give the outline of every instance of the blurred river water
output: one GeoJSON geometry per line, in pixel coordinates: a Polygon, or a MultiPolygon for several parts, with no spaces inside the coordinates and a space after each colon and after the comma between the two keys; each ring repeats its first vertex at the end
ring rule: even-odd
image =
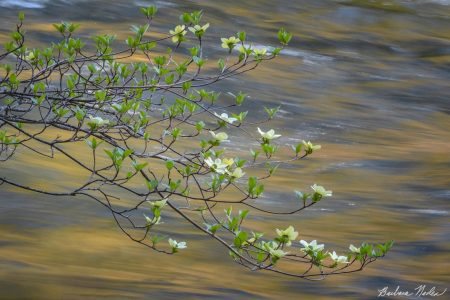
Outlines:
{"type": "MultiPolygon", "coordinates": [[[[177,238],[188,241],[188,249],[170,257],[155,253],[129,241],[116,227],[110,215],[100,205],[85,199],[56,198],[0,187],[0,299],[116,299],[133,298],[162,299],[309,299],[376,299],[379,290],[387,286],[394,290],[398,286],[412,291],[421,284],[441,290],[450,287],[450,222],[450,1],[355,0],[349,1],[230,0],[225,3],[218,1],[101,1],[66,0],[44,1],[0,0],[0,40],[4,41],[20,10],[26,13],[26,29],[37,46],[53,41],[56,35],[51,24],[62,20],[80,23],[80,35],[86,37],[100,33],[126,34],[132,24],[144,22],[137,8],[155,3],[159,8],[155,24],[157,30],[165,32],[173,28],[182,12],[203,9],[205,22],[212,23],[206,37],[205,55],[213,57],[220,52],[220,37],[228,37],[243,29],[256,45],[275,45],[277,28],[284,27],[294,34],[293,41],[278,59],[262,65],[259,69],[223,83],[219,89],[244,91],[261,104],[252,108],[253,115],[264,114],[263,106],[281,106],[280,117],[270,125],[283,134],[280,143],[294,144],[295,140],[310,140],[322,145],[322,149],[295,168],[282,169],[271,183],[264,201],[276,203],[292,197],[294,189],[306,189],[315,182],[333,190],[333,197],[300,214],[281,218],[256,214],[251,221],[254,227],[269,231],[291,224],[299,230],[301,239],[315,239],[343,252],[350,243],[396,241],[395,246],[390,254],[361,273],[332,277],[320,282],[311,282],[263,272],[253,273],[233,263],[226,250],[214,241],[201,235],[186,223],[173,221],[177,238]]],[[[15,167],[0,169],[0,176],[18,178],[43,186],[68,186],[78,171],[57,163],[52,165],[33,158],[16,162],[15,167]]],[[[245,136],[233,137],[235,151],[248,151],[245,136]]]]}

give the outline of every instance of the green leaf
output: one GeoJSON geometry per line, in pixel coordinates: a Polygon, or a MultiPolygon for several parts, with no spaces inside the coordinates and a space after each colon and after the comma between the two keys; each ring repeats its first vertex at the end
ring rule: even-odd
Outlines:
{"type": "Polygon", "coordinates": [[[65,24],[63,23],[59,24],[52,24],[53,26],[59,33],[64,34],[64,33],[66,29],[65,24]]]}
{"type": "Polygon", "coordinates": [[[269,165],[268,168],[269,174],[272,175],[273,175],[278,168],[279,166],[279,164],[278,164],[274,166],[269,165]]]}
{"type": "Polygon", "coordinates": [[[150,192],[151,191],[152,191],[156,189],[159,183],[157,180],[148,180],[150,181],[146,181],[146,184],[150,192]]]}
{"type": "Polygon", "coordinates": [[[124,151],[122,157],[124,159],[130,155],[134,152],[132,149],[128,149],[124,151]]]}
{"type": "Polygon", "coordinates": [[[240,248],[245,241],[246,241],[248,237],[248,233],[244,231],[241,231],[237,233],[234,239],[234,245],[238,248],[240,248]]]}
{"type": "Polygon", "coordinates": [[[180,15],[180,19],[183,20],[181,21],[187,24],[190,24],[191,22],[191,15],[188,13],[182,13],[184,14],[180,15]]]}
{"type": "Polygon", "coordinates": [[[248,214],[249,212],[249,210],[245,210],[243,211],[239,211],[239,218],[242,220],[244,220],[248,214]]]}
{"type": "Polygon", "coordinates": [[[183,129],[178,128],[174,128],[171,133],[172,136],[175,141],[181,134],[182,130],[183,129]]]}
{"type": "Polygon", "coordinates": [[[243,159],[237,158],[234,159],[234,160],[237,167],[242,168],[244,166],[247,161],[243,159]]]}
{"type": "Polygon", "coordinates": [[[113,152],[110,151],[106,149],[104,150],[107,155],[114,161],[115,157],[113,153],[113,152]]]}
{"type": "Polygon", "coordinates": [[[142,13],[147,17],[145,18],[152,19],[154,17],[157,11],[157,7],[154,5],[153,5],[146,8],[140,8],[141,13],[142,13]]]}
{"type": "Polygon", "coordinates": [[[270,108],[264,107],[265,110],[268,115],[269,119],[273,119],[273,118],[278,111],[279,111],[280,107],[279,105],[278,107],[274,108],[270,108]]]}
{"type": "Polygon", "coordinates": [[[229,217],[231,216],[232,210],[232,206],[231,206],[225,210],[226,215],[229,217]]]}
{"type": "Polygon", "coordinates": [[[220,70],[223,71],[225,67],[225,62],[221,57],[218,61],[218,65],[220,70]]]}
{"type": "Polygon", "coordinates": [[[104,101],[105,100],[107,95],[107,91],[105,90],[97,90],[95,93],[95,99],[100,102],[104,101]]]}
{"type": "Polygon", "coordinates": [[[199,57],[197,56],[193,56],[192,58],[194,62],[197,66],[202,67],[204,65],[205,61],[199,57]]]}
{"type": "Polygon", "coordinates": [[[72,33],[81,25],[79,24],[78,24],[68,23],[67,30],[71,33],[72,33]]]}
{"type": "Polygon", "coordinates": [[[95,137],[92,137],[91,140],[86,139],[85,141],[90,148],[94,150],[96,150],[97,147],[102,143],[104,142],[102,141],[99,142],[95,137]]]}
{"type": "Polygon", "coordinates": [[[239,106],[244,102],[245,98],[247,95],[247,94],[240,92],[239,92],[237,96],[236,94],[235,100],[237,105],[239,106]]]}
{"type": "Polygon", "coordinates": [[[169,182],[169,188],[171,192],[175,192],[179,187],[181,183],[181,180],[180,179],[176,181],[174,181],[170,179],[169,182]]]}
{"type": "Polygon", "coordinates": [[[257,186],[253,195],[253,196],[258,197],[262,195],[264,191],[264,185],[261,184],[257,186]]]}
{"type": "Polygon", "coordinates": [[[232,114],[232,117],[236,118],[238,122],[242,123],[246,117],[248,113],[248,111],[244,111],[246,112],[241,112],[238,114],[232,114]]]}
{"type": "Polygon", "coordinates": [[[260,151],[258,151],[250,150],[251,156],[252,154],[253,161],[257,161],[256,160],[260,153],[260,151]]]}
{"type": "MultiPolygon", "coordinates": [[[[77,120],[81,122],[84,118],[86,115],[86,111],[78,107],[77,107],[75,112],[75,116],[77,120]]],[[[44,96],[45,98],[45,95],[44,96]]]]}
{"type": "Polygon", "coordinates": [[[196,128],[198,132],[200,132],[204,129],[205,125],[206,124],[202,121],[198,121],[196,124],[196,128]]]}
{"type": "Polygon", "coordinates": [[[218,223],[219,224],[210,225],[205,223],[206,226],[208,231],[212,233],[213,234],[215,234],[216,233],[218,229],[220,229],[222,225],[218,223]]]}
{"type": "Polygon", "coordinates": [[[132,164],[133,168],[137,171],[135,172],[139,172],[143,169],[148,165],[148,162],[140,163],[139,163],[135,161],[133,161],[132,164]]]}
{"type": "Polygon", "coordinates": [[[251,196],[254,194],[255,189],[257,185],[257,181],[256,177],[252,177],[254,176],[250,177],[249,176],[248,183],[248,191],[251,196]]]}
{"type": "Polygon", "coordinates": [[[282,48],[276,47],[278,48],[274,48],[272,51],[272,54],[275,56],[279,55],[279,54],[282,50],[282,48]]]}
{"type": "Polygon", "coordinates": [[[165,83],[169,85],[173,83],[174,81],[174,75],[173,73],[165,77],[165,83]]]}
{"type": "Polygon", "coordinates": [[[198,56],[200,52],[200,48],[197,46],[190,48],[189,50],[192,57],[197,56],[198,56]]]}
{"type": "Polygon", "coordinates": [[[171,160],[167,160],[165,164],[167,169],[170,171],[174,166],[174,162],[171,160]]]}
{"type": "Polygon", "coordinates": [[[242,31],[240,32],[238,32],[237,35],[239,39],[241,42],[245,42],[246,38],[246,32],[242,31]]]}
{"type": "Polygon", "coordinates": [[[162,240],[166,238],[165,237],[157,235],[154,235],[150,237],[150,241],[151,240],[153,246],[154,246],[162,240]]]}
{"type": "Polygon", "coordinates": [[[296,154],[297,155],[300,153],[303,145],[304,144],[300,143],[295,146],[292,146],[292,147],[296,154]]]}
{"type": "Polygon", "coordinates": [[[284,28],[280,28],[280,30],[278,32],[278,38],[281,44],[283,45],[287,45],[290,41],[292,37],[292,34],[288,33],[284,28]]]}

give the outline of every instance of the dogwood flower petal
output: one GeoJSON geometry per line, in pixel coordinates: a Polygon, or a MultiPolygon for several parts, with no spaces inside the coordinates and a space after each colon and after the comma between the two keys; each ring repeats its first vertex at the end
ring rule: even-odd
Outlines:
{"type": "Polygon", "coordinates": [[[237,122],[237,119],[232,117],[229,117],[228,114],[224,113],[223,113],[220,115],[216,113],[214,113],[215,116],[228,123],[233,124],[236,120],[237,122]]]}
{"type": "Polygon", "coordinates": [[[282,136],[279,134],[275,134],[275,131],[272,129],[266,132],[264,132],[258,127],[257,129],[262,138],[267,140],[271,140],[277,138],[282,136]]]}
{"type": "Polygon", "coordinates": [[[215,140],[221,142],[226,141],[228,139],[228,135],[224,132],[217,133],[217,134],[212,131],[210,131],[210,133],[214,139],[215,140]]]}
{"type": "Polygon", "coordinates": [[[328,197],[332,196],[332,192],[331,190],[327,190],[322,186],[315,184],[312,186],[311,187],[314,191],[316,193],[323,197],[328,197]]]}

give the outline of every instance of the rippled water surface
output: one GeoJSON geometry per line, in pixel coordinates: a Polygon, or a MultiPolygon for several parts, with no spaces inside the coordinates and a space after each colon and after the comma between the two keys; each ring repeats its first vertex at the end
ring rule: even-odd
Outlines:
{"type": "MultiPolygon", "coordinates": [[[[450,2],[445,0],[427,1],[286,1],[195,1],[30,1],[0,0],[0,39],[4,40],[20,9],[28,15],[26,29],[39,46],[54,39],[51,23],[66,20],[82,23],[80,34],[84,36],[112,31],[123,36],[131,25],[142,21],[137,7],[154,3],[160,8],[156,24],[158,30],[168,32],[182,11],[202,8],[211,27],[206,39],[207,55],[214,56],[220,49],[219,38],[243,29],[256,44],[266,45],[275,43],[276,30],[283,25],[296,36],[282,57],[223,85],[222,89],[244,90],[262,105],[253,108],[256,113],[263,113],[263,105],[281,105],[281,117],[271,125],[283,134],[282,143],[290,144],[295,139],[309,139],[323,145],[323,149],[298,167],[279,172],[265,200],[269,203],[292,197],[290,190],[303,189],[316,182],[332,189],[335,196],[300,215],[267,220],[256,214],[252,222],[266,231],[292,223],[304,239],[315,238],[343,251],[350,242],[396,240],[396,246],[387,258],[368,267],[363,273],[329,278],[320,282],[310,282],[264,273],[252,273],[232,263],[225,250],[215,242],[199,234],[187,224],[180,222],[173,225],[178,237],[189,242],[190,248],[179,255],[168,257],[151,252],[127,240],[116,228],[109,214],[98,205],[85,199],[55,198],[18,191],[0,186],[0,298],[77,299],[81,298],[216,299],[298,299],[314,295],[318,299],[376,299],[377,290],[385,286],[413,289],[421,283],[442,290],[450,286],[449,242],[450,186],[450,2]]],[[[77,171],[56,163],[52,165],[28,158],[17,161],[15,167],[0,169],[0,175],[23,179],[28,183],[61,187],[70,184],[77,171]]],[[[247,151],[243,137],[235,136],[237,150],[247,151]]]]}

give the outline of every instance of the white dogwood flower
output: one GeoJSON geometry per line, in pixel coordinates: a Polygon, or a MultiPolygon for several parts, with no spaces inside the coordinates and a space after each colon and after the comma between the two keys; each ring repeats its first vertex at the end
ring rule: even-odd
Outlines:
{"type": "Polygon", "coordinates": [[[177,241],[170,238],[169,238],[168,242],[170,246],[171,246],[173,251],[175,252],[175,250],[182,249],[188,248],[187,247],[186,242],[177,242],[177,241]]]}
{"type": "Polygon", "coordinates": [[[150,205],[155,208],[161,209],[162,208],[166,205],[167,201],[167,199],[162,199],[164,200],[154,201],[150,202],[150,205]]]}
{"type": "Polygon", "coordinates": [[[232,166],[234,163],[234,159],[232,158],[223,158],[222,163],[227,165],[228,166],[232,166]]]}
{"type": "Polygon", "coordinates": [[[354,253],[360,253],[360,248],[355,247],[352,243],[349,247],[349,250],[354,253]]]}
{"type": "Polygon", "coordinates": [[[214,112],[214,115],[224,121],[228,123],[233,124],[236,120],[237,122],[237,119],[232,117],[229,117],[227,113],[223,113],[221,114],[220,115],[214,112]]]}
{"type": "Polygon", "coordinates": [[[349,262],[346,256],[339,256],[334,250],[332,253],[328,253],[332,260],[336,262],[337,263],[349,263],[349,262]]]}
{"type": "Polygon", "coordinates": [[[89,127],[93,130],[99,127],[105,126],[109,124],[109,120],[105,119],[103,119],[100,117],[94,117],[91,115],[89,115],[89,120],[87,123],[89,127]]]}
{"type": "Polygon", "coordinates": [[[226,141],[228,139],[228,135],[224,132],[217,133],[217,134],[212,131],[210,131],[210,133],[214,139],[215,140],[221,142],[226,141]]]}
{"type": "Polygon", "coordinates": [[[275,131],[272,129],[266,132],[264,132],[258,127],[257,129],[262,138],[267,140],[271,140],[277,138],[282,136],[278,134],[275,134],[275,131]]]}
{"type": "Polygon", "coordinates": [[[322,197],[328,197],[332,196],[332,191],[330,190],[324,190],[326,189],[322,186],[315,184],[314,185],[310,187],[314,190],[314,192],[318,194],[322,197]]]}
{"type": "Polygon", "coordinates": [[[291,245],[291,241],[293,241],[297,238],[298,234],[299,233],[294,230],[293,226],[289,226],[287,229],[283,230],[276,229],[277,234],[279,238],[279,240],[285,242],[287,246],[289,246],[291,245]]]}
{"type": "Polygon", "coordinates": [[[209,27],[210,26],[208,22],[207,24],[206,24],[202,26],[198,25],[198,24],[192,27],[187,28],[190,30],[188,31],[190,31],[196,35],[196,36],[201,37],[204,33],[209,27]]]}
{"type": "Polygon", "coordinates": [[[286,252],[280,249],[270,249],[269,252],[272,257],[276,258],[276,260],[277,260],[283,257],[289,253],[287,252],[286,252]]]}
{"type": "Polygon", "coordinates": [[[306,252],[306,251],[310,250],[314,252],[316,252],[320,251],[324,249],[324,244],[317,244],[317,242],[318,241],[314,240],[309,243],[304,240],[301,240],[300,242],[304,247],[300,249],[302,250],[306,252]]]}
{"type": "Polygon", "coordinates": [[[267,52],[267,48],[256,48],[252,50],[254,51],[253,52],[255,56],[264,56],[267,52]]]}
{"type": "Polygon", "coordinates": [[[172,41],[174,43],[178,43],[183,37],[187,32],[186,33],[185,27],[186,29],[185,25],[177,25],[174,30],[170,30],[169,32],[172,36],[173,34],[172,41]]]}
{"type": "Polygon", "coordinates": [[[219,174],[225,174],[227,171],[228,165],[224,163],[223,163],[221,159],[217,158],[214,160],[210,157],[209,157],[203,161],[208,165],[208,166],[210,169],[219,174]]]}
{"type": "Polygon", "coordinates": [[[234,48],[236,44],[240,42],[241,41],[237,38],[233,36],[232,37],[226,38],[221,38],[221,43],[222,41],[221,47],[226,49],[230,49],[230,51],[234,48]]]}
{"type": "Polygon", "coordinates": [[[229,175],[233,178],[238,179],[244,176],[245,175],[245,171],[244,173],[241,168],[237,167],[239,168],[234,169],[233,172],[229,173],[229,175]]]}
{"type": "Polygon", "coordinates": [[[309,141],[307,142],[303,140],[302,142],[305,147],[305,151],[309,154],[313,153],[313,151],[321,149],[321,145],[315,145],[313,144],[309,141]]]}

